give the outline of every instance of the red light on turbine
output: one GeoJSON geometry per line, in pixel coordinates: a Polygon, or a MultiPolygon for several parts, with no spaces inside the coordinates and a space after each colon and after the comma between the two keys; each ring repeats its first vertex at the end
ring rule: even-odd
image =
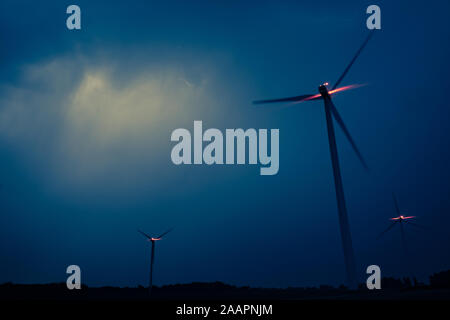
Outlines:
{"type": "Polygon", "coordinates": [[[400,215],[400,216],[392,218],[389,219],[392,220],[403,220],[412,219],[416,217],[414,216],[406,216],[406,217],[402,215],[400,215]]]}
{"type": "Polygon", "coordinates": [[[298,102],[306,101],[314,99],[321,97],[321,94],[318,94],[311,96],[300,101],[298,102]]]}
{"type": "Polygon", "coordinates": [[[353,89],[360,87],[365,86],[365,84],[353,84],[355,85],[350,85],[342,87],[329,91],[329,93],[330,95],[335,93],[348,90],[353,89]]]}

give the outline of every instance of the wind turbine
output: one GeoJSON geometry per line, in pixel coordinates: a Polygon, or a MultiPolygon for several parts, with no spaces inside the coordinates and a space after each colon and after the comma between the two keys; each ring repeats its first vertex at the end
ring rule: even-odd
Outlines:
{"type": "Polygon", "coordinates": [[[285,102],[298,103],[305,101],[316,100],[324,100],[324,105],[330,152],[334,178],[339,220],[342,244],[343,248],[346,270],[348,284],[350,288],[357,288],[357,282],[356,265],[355,261],[351,235],[349,224],[340,169],[333,122],[332,118],[333,116],[338,125],[340,126],[364,168],[368,170],[366,163],[356,145],[334,104],[331,99],[331,96],[336,93],[357,87],[359,85],[351,85],[338,88],[339,85],[372,36],[374,32],[372,30],[330,91],[327,82],[319,86],[319,94],[309,94],[277,99],[263,100],[254,101],[253,104],[259,104],[285,102]]]}
{"type": "Polygon", "coordinates": [[[137,231],[140,233],[145,237],[147,238],[147,241],[151,242],[151,258],[150,267],[149,286],[149,293],[151,293],[152,289],[153,268],[154,262],[155,242],[161,240],[163,236],[164,236],[168,233],[174,229],[172,228],[168,230],[160,235],[156,237],[152,237],[143,232],[139,230],[137,231]]]}
{"type": "Polygon", "coordinates": [[[414,226],[419,228],[423,228],[421,226],[410,221],[415,218],[417,217],[413,216],[406,216],[401,214],[395,194],[393,192],[393,199],[396,212],[398,215],[397,217],[389,218],[392,222],[387,229],[386,229],[376,238],[379,239],[386,233],[394,227],[394,226],[399,225],[400,227],[401,236],[403,248],[406,254],[408,253],[407,246],[407,244],[404,231],[404,224],[406,224],[414,226]]]}

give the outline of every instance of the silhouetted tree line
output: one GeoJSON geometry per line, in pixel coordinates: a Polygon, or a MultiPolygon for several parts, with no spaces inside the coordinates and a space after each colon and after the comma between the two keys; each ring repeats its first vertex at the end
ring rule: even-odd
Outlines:
{"type": "Polygon", "coordinates": [[[438,273],[434,273],[434,274],[430,276],[430,286],[433,288],[450,288],[450,270],[446,270],[448,271],[443,271],[438,273]]]}
{"type": "MultiPolygon", "coordinates": [[[[391,277],[381,278],[382,290],[367,290],[365,283],[360,285],[358,291],[351,291],[343,285],[336,287],[325,285],[317,287],[291,287],[282,289],[278,288],[254,288],[246,286],[239,287],[218,282],[210,283],[198,283],[167,285],[160,287],[154,287],[151,298],[158,300],[164,300],[179,299],[183,300],[210,299],[268,299],[272,300],[295,299],[377,299],[405,299],[404,293],[414,294],[413,298],[450,298],[450,270],[432,274],[429,278],[431,282],[427,285],[418,281],[414,278],[404,278],[398,279],[391,277]]],[[[68,290],[65,283],[40,284],[30,285],[5,283],[0,285],[0,300],[10,299],[14,300],[31,299],[37,300],[48,299],[102,300],[117,299],[124,300],[149,299],[148,288],[141,286],[132,288],[106,287],[92,287],[82,286],[82,290],[68,290]]]]}

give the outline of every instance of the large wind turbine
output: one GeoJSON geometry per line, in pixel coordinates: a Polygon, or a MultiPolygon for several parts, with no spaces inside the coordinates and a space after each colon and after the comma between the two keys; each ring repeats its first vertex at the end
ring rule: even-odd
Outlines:
{"type": "Polygon", "coordinates": [[[150,267],[149,286],[149,291],[151,294],[152,288],[153,268],[154,262],[155,242],[161,240],[163,236],[172,231],[172,228],[171,228],[157,237],[152,237],[143,232],[139,230],[137,231],[147,238],[147,241],[151,242],[151,258],[150,267]]]}
{"type": "Polygon", "coordinates": [[[350,288],[357,288],[357,274],[351,235],[348,218],[340,169],[332,116],[341,128],[363,166],[367,171],[368,168],[362,156],[341,117],[331,99],[331,96],[335,93],[343,91],[357,87],[357,85],[346,86],[338,88],[345,76],[372,36],[374,32],[372,30],[335,84],[329,92],[327,82],[319,86],[319,94],[312,94],[276,99],[253,101],[254,104],[285,102],[297,103],[312,100],[324,100],[324,105],[328,136],[335,187],[341,236],[347,276],[347,281],[350,288]]]}

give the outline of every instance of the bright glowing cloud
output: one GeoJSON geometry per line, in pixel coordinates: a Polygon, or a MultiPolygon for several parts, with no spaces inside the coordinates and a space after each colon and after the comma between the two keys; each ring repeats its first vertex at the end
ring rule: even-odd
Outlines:
{"type": "Polygon", "coordinates": [[[3,88],[0,98],[0,135],[11,142],[25,153],[28,158],[37,161],[38,166],[46,165],[52,170],[45,170],[65,183],[83,186],[102,181],[108,181],[108,177],[121,171],[124,176],[139,177],[139,169],[152,167],[157,171],[155,164],[163,161],[167,164],[169,151],[165,151],[168,147],[171,130],[201,111],[210,101],[206,93],[208,84],[206,73],[195,83],[176,67],[164,66],[142,68],[134,74],[104,64],[99,66],[96,62],[79,59],[60,58],[50,62],[26,68],[18,85],[13,87],[3,88]]]}

